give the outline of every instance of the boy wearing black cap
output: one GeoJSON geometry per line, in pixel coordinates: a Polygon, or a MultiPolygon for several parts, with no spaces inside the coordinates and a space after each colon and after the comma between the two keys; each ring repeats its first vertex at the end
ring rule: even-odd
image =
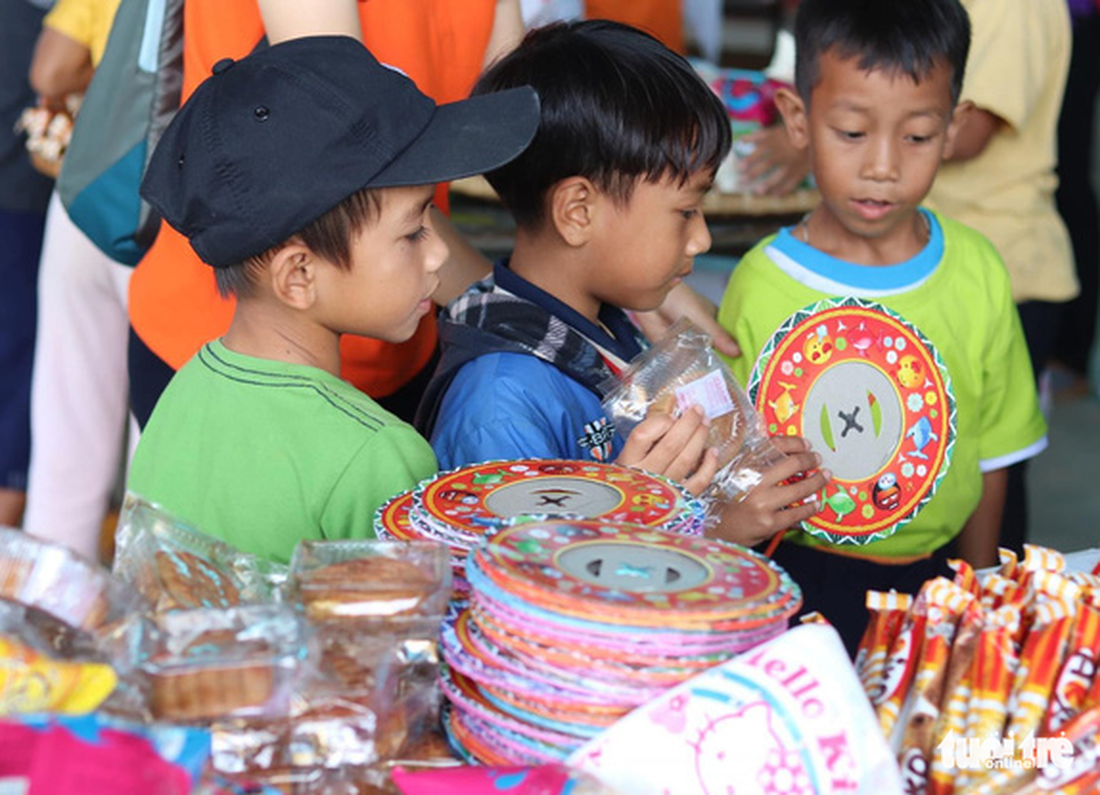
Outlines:
{"type": "Polygon", "coordinates": [[[437,471],[436,459],[427,443],[411,428],[338,377],[340,334],[355,333],[398,343],[408,338],[427,311],[448,248],[432,230],[430,212],[434,183],[479,173],[507,162],[528,145],[538,123],[538,99],[527,87],[438,107],[402,74],[379,63],[354,39],[336,36],[295,39],[235,62],[222,60],[175,117],[151,159],[141,193],[168,223],[187,236],[198,255],[214,269],[219,290],[238,299],[233,323],[223,338],[209,343],[176,375],[156,407],[134,457],[127,487],[194,525],[250,553],[285,562],[300,538],[371,537],[373,512],[382,502],[437,471]]]}

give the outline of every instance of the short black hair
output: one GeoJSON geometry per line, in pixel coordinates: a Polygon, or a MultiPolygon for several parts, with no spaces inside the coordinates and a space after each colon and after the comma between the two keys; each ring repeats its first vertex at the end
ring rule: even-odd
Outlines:
{"type": "Polygon", "coordinates": [[[730,149],[731,123],[719,98],[696,73],[688,61],[645,32],[606,19],[552,24],[529,32],[517,48],[490,67],[473,89],[477,95],[523,85],[532,85],[540,96],[541,116],[537,133],[528,148],[512,162],[485,175],[520,226],[538,227],[544,220],[546,194],[555,183],[572,176],[584,176],[617,201],[627,202],[639,178],[654,182],[670,177],[684,183],[699,170],[715,171],[730,149]]]}
{"type": "Polygon", "coordinates": [[[277,251],[296,238],[317,255],[345,270],[351,269],[351,239],[362,230],[376,221],[380,214],[384,188],[366,188],[353,193],[287,240],[247,261],[224,267],[214,268],[216,286],[221,297],[246,297],[250,295],[259,272],[269,263],[277,251]]]}
{"type": "Polygon", "coordinates": [[[970,20],[959,0],[802,0],[795,21],[796,58],[795,81],[800,96],[808,105],[812,89],[820,79],[819,62],[821,54],[831,50],[842,59],[858,58],[859,67],[867,72],[875,69],[904,72],[918,82],[929,74],[939,60],[946,61],[952,70],[952,98],[957,103],[961,91],[970,43],[970,20]]]}

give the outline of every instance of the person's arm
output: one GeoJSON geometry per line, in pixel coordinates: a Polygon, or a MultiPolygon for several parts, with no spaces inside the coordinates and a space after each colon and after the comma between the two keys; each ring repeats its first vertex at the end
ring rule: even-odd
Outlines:
{"type": "Polygon", "coordinates": [[[954,139],[953,147],[945,159],[949,162],[960,162],[972,159],[983,153],[996,133],[1006,124],[1003,119],[987,110],[971,106],[962,120],[954,139]]]}
{"type": "Polygon", "coordinates": [[[650,340],[655,340],[662,336],[672,324],[682,317],[687,318],[697,327],[711,337],[715,350],[733,359],[740,355],[740,349],[735,339],[717,322],[717,308],[715,304],[686,284],[680,283],[669,293],[661,307],[649,312],[633,313],[634,320],[650,340]]]}
{"type": "Polygon", "coordinates": [[[966,523],[958,538],[958,548],[960,556],[976,568],[986,567],[996,565],[998,561],[998,542],[1007,488],[1007,469],[1000,469],[983,473],[983,491],[979,504],[966,523]]]}
{"type": "Polygon", "coordinates": [[[817,496],[831,479],[831,472],[818,469],[821,462],[820,456],[812,451],[808,442],[800,437],[774,436],[773,443],[786,457],[762,473],[761,481],[739,501],[729,503],[723,507],[718,525],[708,535],[748,546],[755,546],[810,518],[822,508],[817,496]],[[801,479],[797,479],[801,473],[810,473],[801,479]]]}
{"type": "Polygon", "coordinates": [[[432,228],[447,244],[449,251],[448,258],[438,272],[440,282],[432,297],[438,305],[443,306],[459,296],[472,284],[488,275],[491,270],[491,263],[482,253],[473,247],[442,212],[432,207],[432,228]]]}
{"type": "Polygon", "coordinates": [[[310,0],[306,2],[299,0],[257,0],[268,41],[273,44],[291,39],[313,35],[348,35],[362,42],[361,28],[356,0],[310,0]]]}
{"type": "Polygon", "coordinates": [[[92,64],[90,47],[52,28],[45,26],[42,30],[37,40],[29,74],[29,81],[32,87],[47,104],[60,103],[67,94],[84,91],[90,82],[94,69],[92,64]]]}
{"type": "Polygon", "coordinates": [[[497,0],[493,24],[482,65],[486,68],[498,59],[512,50],[519,44],[523,37],[525,32],[519,0],[497,0]]]}
{"type": "Polygon", "coordinates": [[[810,171],[809,149],[794,146],[782,122],[745,135],[742,140],[753,145],[753,151],[738,160],[738,170],[740,175],[753,194],[782,196],[792,193],[805,179],[810,171]]]}

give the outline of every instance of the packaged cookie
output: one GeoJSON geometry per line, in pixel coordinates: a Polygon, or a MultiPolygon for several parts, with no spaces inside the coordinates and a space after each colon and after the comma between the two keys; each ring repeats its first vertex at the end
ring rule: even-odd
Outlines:
{"type": "Polygon", "coordinates": [[[188,525],[158,506],[132,494],[128,494],[121,513],[116,538],[115,574],[134,585],[150,604],[154,613],[178,610],[219,608],[225,609],[247,604],[262,604],[277,601],[286,576],[286,567],[243,552],[188,525]]]}
{"type": "Polygon", "coordinates": [[[291,601],[302,606],[308,619],[317,623],[359,625],[370,627],[382,625],[391,630],[422,625],[427,636],[434,636],[450,598],[452,574],[449,549],[440,543],[361,540],[341,541],[303,541],[298,544],[291,561],[288,590],[291,601]]]}
{"type": "Polygon", "coordinates": [[[651,412],[679,415],[694,406],[702,407],[711,424],[708,443],[718,451],[720,468],[706,496],[717,502],[727,502],[741,498],[760,482],[762,473],[784,457],[770,441],[756,411],[727,366],[713,350],[709,336],[682,319],[674,324],[666,335],[651,348],[635,358],[621,375],[617,384],[607,386],[602,404],[619,434],[625,437],[651,412]]]}
{"type": "Polygon", "coordinates": [[[0,598],[26,607],[75,630],[92,633],[109,630],[115,624],[126,619],[140,605],[140,597],[127,585],[111,575],[106,569],[63,546],[50,543],[13,529],[0,528],[0,598]]]}
{"type": "Polygon", "coordinates": [[[293,695],[315,668],[317,661],[316,647],[306,623],[297,611],[285,605],[255,605],[229,609],[205,609],[167,612],[159,616],[154,647],[142,667],[148,683],[150,711],[155,719],[179,722],[204,722],[237,717],[254,718],[288,716],[293,695]]]}

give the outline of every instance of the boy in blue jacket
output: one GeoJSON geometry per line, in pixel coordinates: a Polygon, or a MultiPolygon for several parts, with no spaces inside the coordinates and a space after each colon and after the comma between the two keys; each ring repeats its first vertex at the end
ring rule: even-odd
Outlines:
{"type": "MultiPolygon", "coordinates": [[[[669,462],[651,446],[668,430],[653,416],[625,440],[616,434],[600,403],[607,386],[646,343],[626,312],[653,310],[692,269],[694,257],[710,249],[711,240],[700,205],[730,144],[730,125],[723,106],[686,61],[643,32],[621,24],[600,20],[556,25],[532,31],[516,50],[493,66],[474,89],[478,94],[531,84],[540,94],[541,118],[534,140],[521,157],[486,175],[517,222],[516,243],[511,257],[495,265],[493,274],[447,307],[440,324],[442,359],[421,406],[419,424],[431,441],[443,469],[487,460],[532,457],[611,461],[662,472],[699,494],[717,469],[716,453],[687,445],[669,462]]],[[[741,543],[754,544],[813,514],[814,505],[789,506],[819,491],[828,476],[823,472],[791,485],[779,485],[797,472],[813,470],[819,460],[800,438],[776,441],[789,457],[766,473],[762,484],[723,517],[719,534],[741,543]]]]}

